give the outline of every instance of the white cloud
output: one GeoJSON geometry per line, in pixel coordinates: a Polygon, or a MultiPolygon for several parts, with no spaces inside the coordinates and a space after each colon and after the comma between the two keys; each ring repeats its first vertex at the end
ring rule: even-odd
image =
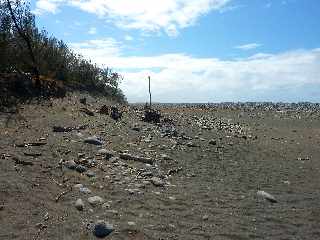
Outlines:
{"type": "Polygon", "coordinates": [[[57,13],[57,12],[59,5],[63,3],[65,1],[61,0],[38,0],[36,3],[36,9],[32,12],[37,15],[41,15],[47,12],[54,14],[57,13]]]}
{"type": "Polygon", "coordinates": [[[121,47],[119,43],[113,39],[111,38],[104,38],[106,39],[92,40],[91,40],[79,43],[71,43],[70,45],[73,50],[77,53],[81,54],[82,55],[87,59],[89,59],[93,61],[101,66],[108,65],[110,66],[110,62],[108,62],[104,61],[110,57],[120,56],[121,47]]]}
{"type": "Polygon", "coordinates": [[[95,35],[97,33],[97,29],[95,27],[91,27],[88,32],[88,34],[93,35],[95,35]]]}
{"type": "Polygon", "coordinates": [[[153,96],[154,101],[169,102],[193,102],[250,100],[263,98],[282,90],[278,96],[271,99],[276,100],[289,98],[289,91],[298,91],[297,95],[290,96],[299,98],[299,91],[307,85],[316,85],[320,90],[320,49],[308,50],[299,50],[275,54],[267,54],[259,53],[248,58],[228,61],[212,58],[196,58],[185,54],[177,53],[146,57],[140,56],[127,57],[122,55],[121,44],[111,39],[104,39],[72,44],[75,50],[90,58],[98,64],[114,68],[122,73],[125,78],[121,86],[130,101],[145,101],[147,97],[147,76],[151,76],[152,80],[153,96]]]}
{"type": "Polygon", "coordinates": [[[113,21],[117,26],[128,29],[137,29],[145,31],[158,32],[163,30],[170,36],[176,36],[181,28],[185,28],[193,24],[202,16],[212,11],[220,10],[228,4],[231,0],[164,0],[160,1],[140,0],[85,0],[68,0],[64,1],[60,0],[38,0],[36,4],[36,12],[48,12],[55,13],[58,7],[63,4],[79,8],[79,9],[113,21]]]}
{"type": "Polygon", "coordinates": [[[131,41],[135,39],[131,36],[129,35],[127,35],[123,38],[127,41],[131,41]]]}
{"type": "Polygon", "coordinates": [[[235,48],[243,50],[250,50],[255,49],[263,45],[256,43],[248,43],[250,44],[240,45],[235,47],[235,48]]]}

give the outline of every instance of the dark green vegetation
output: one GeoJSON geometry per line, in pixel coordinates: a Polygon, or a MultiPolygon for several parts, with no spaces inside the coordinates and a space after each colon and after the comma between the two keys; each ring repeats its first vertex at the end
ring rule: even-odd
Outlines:
{"type": "Polygon", "coordinates": [[[74,52],[62,41],[50,35],[44,30],[39,30],[35,23],[35,16],[31,13],[29,4],[18,0],[0,0],[0,88],[1,90],[0,105],[8,101],[8,96],[35,96],[44,95],[48,96],[57,95],[64,95],[67,90],[84,90],[91,93],[103,95],[121,102],[125,102],[125,98],[118,86],[122,79],[121,75],[109,69],[102,69],[90,61],[85,59],[80,55],[74,52]]]}

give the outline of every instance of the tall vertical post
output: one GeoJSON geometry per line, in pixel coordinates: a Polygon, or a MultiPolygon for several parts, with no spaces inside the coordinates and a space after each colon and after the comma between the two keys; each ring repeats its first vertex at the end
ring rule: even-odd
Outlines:
{"type": "Polygon", "coordinates": [[[149,99],[150,97],[149,102],[149,106],[151,110],[151,88],[150,84],[151,86],[150,80],[150,76],[148,76],[149,84],[149,99]]]}

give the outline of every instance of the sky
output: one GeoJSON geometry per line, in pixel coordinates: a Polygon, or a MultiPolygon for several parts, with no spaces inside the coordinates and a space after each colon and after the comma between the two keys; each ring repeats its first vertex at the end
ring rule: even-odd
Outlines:
{"type": "Polygon", "coordinates": [[[120,86],[130,102],[148,102],[148,76],[151,77],[153,102],[178,102],[182,103],[193,102],[238,102],[253,101],[298,102],[303,101],[320,102],[320,31],[319,22],[320,0],[136,0],[31,0],[31,8],[36,16],[37,25],[68,44],[73,50],[103,67],[109,67],[122,74],[124,78],[120,86]]]}

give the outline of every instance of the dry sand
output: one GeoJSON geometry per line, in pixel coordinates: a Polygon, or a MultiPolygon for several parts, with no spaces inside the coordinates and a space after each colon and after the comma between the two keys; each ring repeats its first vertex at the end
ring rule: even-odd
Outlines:
{"type": "Polygon", "coordinates": [[[142,109],[138,106],[129,106],[120,121],[115,121],[108,116],[97,113],[92,117],[80,111],[81,107],[97,110],[106,102],[89,98],[86,107],[79,103],[79,95],[45,102],[41,105],[30,104],[21,106],[17,114],[0,113],[0,239],[95,239],[91,228],[100,219],[113,225],[114,231],[105,239],[273,239],[320,239],[320,129],[319,112],[266,110],[259,108],[253,110],[237,109],[164,107],[159,110],[168,120],[157,125],[141,121],[142,109]],[[67,168],[66,163],[72,160],[86,167],[88,171],[81,173],[67,168]],[[86,128],[63,133],[53,132],[53,126],[75,127],[86,126],[86,128]],[[99,146],[84,143],[83,139],[95,135],[101,138],[103,145],[99,146]],[[261,198],[256,193],[260,190],[272,194],[278,202],[272,203],[261,198]],[[114,157],[108,160],[97,152],[101,149],[112,150],[114,157]],[[122,153],[140,156],[139,161],[120,159],[122,153]],[[88,201],[88,197],[101,196],[102,202],[92,206],[88,201]],[[75,184],[81,184],[91,190],[91,194],[81,193],[75,184]],[[82,211],[77,210],[75,203],[80,197],[85,205],[82,211]],[[153,161],[152,165],[139,162],[147,159],[153,161]],[[89,171],[95,177],[87,177],[89,171]]]}

